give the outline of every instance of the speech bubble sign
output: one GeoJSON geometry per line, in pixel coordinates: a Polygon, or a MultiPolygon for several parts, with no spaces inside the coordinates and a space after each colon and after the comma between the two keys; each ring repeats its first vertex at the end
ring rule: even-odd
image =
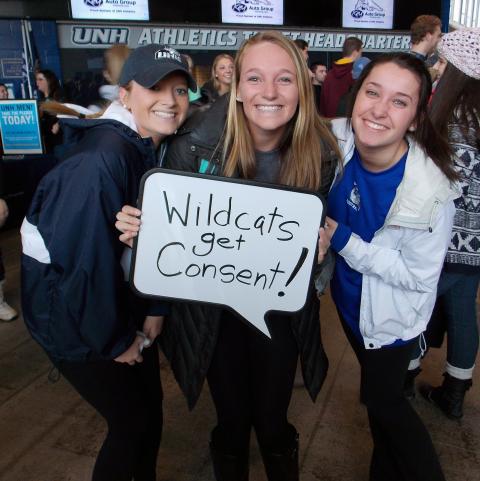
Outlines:
{"type": "Polygon", "coordinates": [[[140,295],[218,304],[229,307],[270,338],[264,317],[269,311],[296,312],[305,306],[318,239],[318,233],[324,211],[322,198],[313,193],[252,182],[158,169],[147,172],[142,181],[139,207],[142,211],[142,225],[135,242],[130,280],[133,287],[140,295]]]}

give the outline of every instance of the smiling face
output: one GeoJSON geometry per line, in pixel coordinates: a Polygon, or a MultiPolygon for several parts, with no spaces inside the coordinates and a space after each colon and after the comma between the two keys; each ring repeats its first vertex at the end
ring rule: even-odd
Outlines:
{"type": "Polygon", "coordinates": [[[150,89],[143,87],[135,81],[131,81],[131,87],[128,91],[124,88],[120,88],[120,99],[132,113],[139,133],[143,137],[152,137],[156,146],[167,136],[173,134],[185,120],[188,109],[188,89],[186,77],[179,73],[174,72],[163,79],[150,89]]]}
{"type": "Polygon", "coordinates": [[[234,64],[230,57],[222,57],[217,61],[215,66],[214,73],[215,77],[219,83],[229,87],[232,81],[234,69],[234,64]]]}
{"type": "Polygon", "coordinates": [[[395,158],[405,145],[404,137],[409,128],[413,128],[419,99],[420,81],[413,73],[390,62],[376,65],[365,79],[358,92],[352,112],[352,124],[355,134],[355,143],[361,155],[362,159],[374,157],[382,162],[381,168],[388,168],[398,158],[395,158]]]}
{"type": "Polygon", "coordinates": [[[8,99],[8,91],[6,86],[4,85],[0,85],[0,100],[8,99]]]}
{"type": "Polygon", "coordinates": [[[299,96],[296,71],[294,63],[287,52],[278,45],[268,42],[263,42],[248,47],[243,56],[237,91],[237,99],[243,103],[243,109],[256,150],[271,150],[277,147],[288,123],[294,117],[299,101],[299,96]]]}

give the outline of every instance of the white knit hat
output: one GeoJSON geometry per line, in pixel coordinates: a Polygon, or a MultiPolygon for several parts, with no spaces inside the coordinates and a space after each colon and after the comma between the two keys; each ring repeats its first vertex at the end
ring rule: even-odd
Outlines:
{"type": "Polygon", "coordinates": [[[438,53],[466,75],[475,79],[480,79],[480,28],[462,28],[443,35],[437,47],[438,53]]]}

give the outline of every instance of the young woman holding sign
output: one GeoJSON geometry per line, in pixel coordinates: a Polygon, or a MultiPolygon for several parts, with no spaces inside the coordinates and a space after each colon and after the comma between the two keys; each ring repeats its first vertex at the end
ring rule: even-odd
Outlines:
{"type": "MultiPolygon", "coordinates": [[[[249,466],[248,456],[251,428],[255,429],[269,481],[298,480],[298,433],[286,418],[299,354],[306,386],[312,398],[316,398],[327,372],[327,361],[321,342],[317,293],[312,283],[305,308],[297,315],[271,315],[266,321],[273,339],[267,338],[247,325],[230,311],[207,305],[177,303],[173,305],[162,337],[166,354],[191,407],[195,405],[205,378],[207,377],[217,414],[218,423],[211,435],[211,450],[216,480],[221,481],[247,481],[249,466]]],[[[193,119],[179,134],[169,149],[166,166],[178,170],[249,179],[308,189],[326,195],[333,176],[337,147],[334,137],[326,125],[317,115],[306,64],[295,44],[277,32],[262,32],[242,44],[235,62],[235,73],[230,97],[220,98],[204,115],[193,119]]],[[[126,206],[118,216],[117,228],[125,232],[120,238],[129,243],[139,227],[139,210],[126,206]]]]}
{"type": "Polygon", "coordinates": [[[346,334],[361,365],[361,397],[367,408],[374,447],[370,470],[370,481],[442,481],[444,476],[427,430],[403,393],[404,381],[412,352],[420,342],[435,303],[437,284],[450,238],[455,207],[452,200],[459,195],[451,186],[456,176],[451,160],[449,146],[433,127],[426,112],[431,90],[430,76],[422,61],[408,54],[396,54],[379,57],[366,66],[352,92],[352,105],[347,119],[334,120],[333,124],[343,155],[344,168],[330,192],[325,234],[337,256],[331,291],[346,334]]]}
{"type": "Polygon", "coordinates": [[[149,45],[135,50],[124,65],[120,80],[120,102],[115,100],[97,120],[72,120],[64,123],[76,143],[57,167],[42,179],[22,227],[22,299],[24,319],[32,335],[43,347],[54,364],[85,400],[89,402],[108,422],[108,433],[97,458],[92,477],[93,481],[155,481],[157,455],[162,430],[161,389],[157,347],[146,349],[160,332],[165,308],[162,304],[152,306],[134,297],[124,279],[121,263],[123,248],[113,227],[115,213],[126,203],[135,203],[141,176],[156,165],[165,139],[176,131],[186,118],[188,107],[188,87],[195,89],[195,83],[175,50],[159,45],[149,45]]]}

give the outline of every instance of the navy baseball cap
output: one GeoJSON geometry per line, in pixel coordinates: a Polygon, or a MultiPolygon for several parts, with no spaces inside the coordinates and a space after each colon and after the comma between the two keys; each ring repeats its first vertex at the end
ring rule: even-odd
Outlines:
{"type": "Polygon", "coordinates": [[[132,80],[146,88],[151,88],[170,73],[178,71],[185,74],[189,89],[195,92],[197,88],[196,83],[189,72],[187,64],[183,62],[180,53],[176,50],[168,46],[156,44],[151,44],[143,46],[137,47],[130,55],[125,62],[120,76],[119,83],[122,87],[132,80]]]}

